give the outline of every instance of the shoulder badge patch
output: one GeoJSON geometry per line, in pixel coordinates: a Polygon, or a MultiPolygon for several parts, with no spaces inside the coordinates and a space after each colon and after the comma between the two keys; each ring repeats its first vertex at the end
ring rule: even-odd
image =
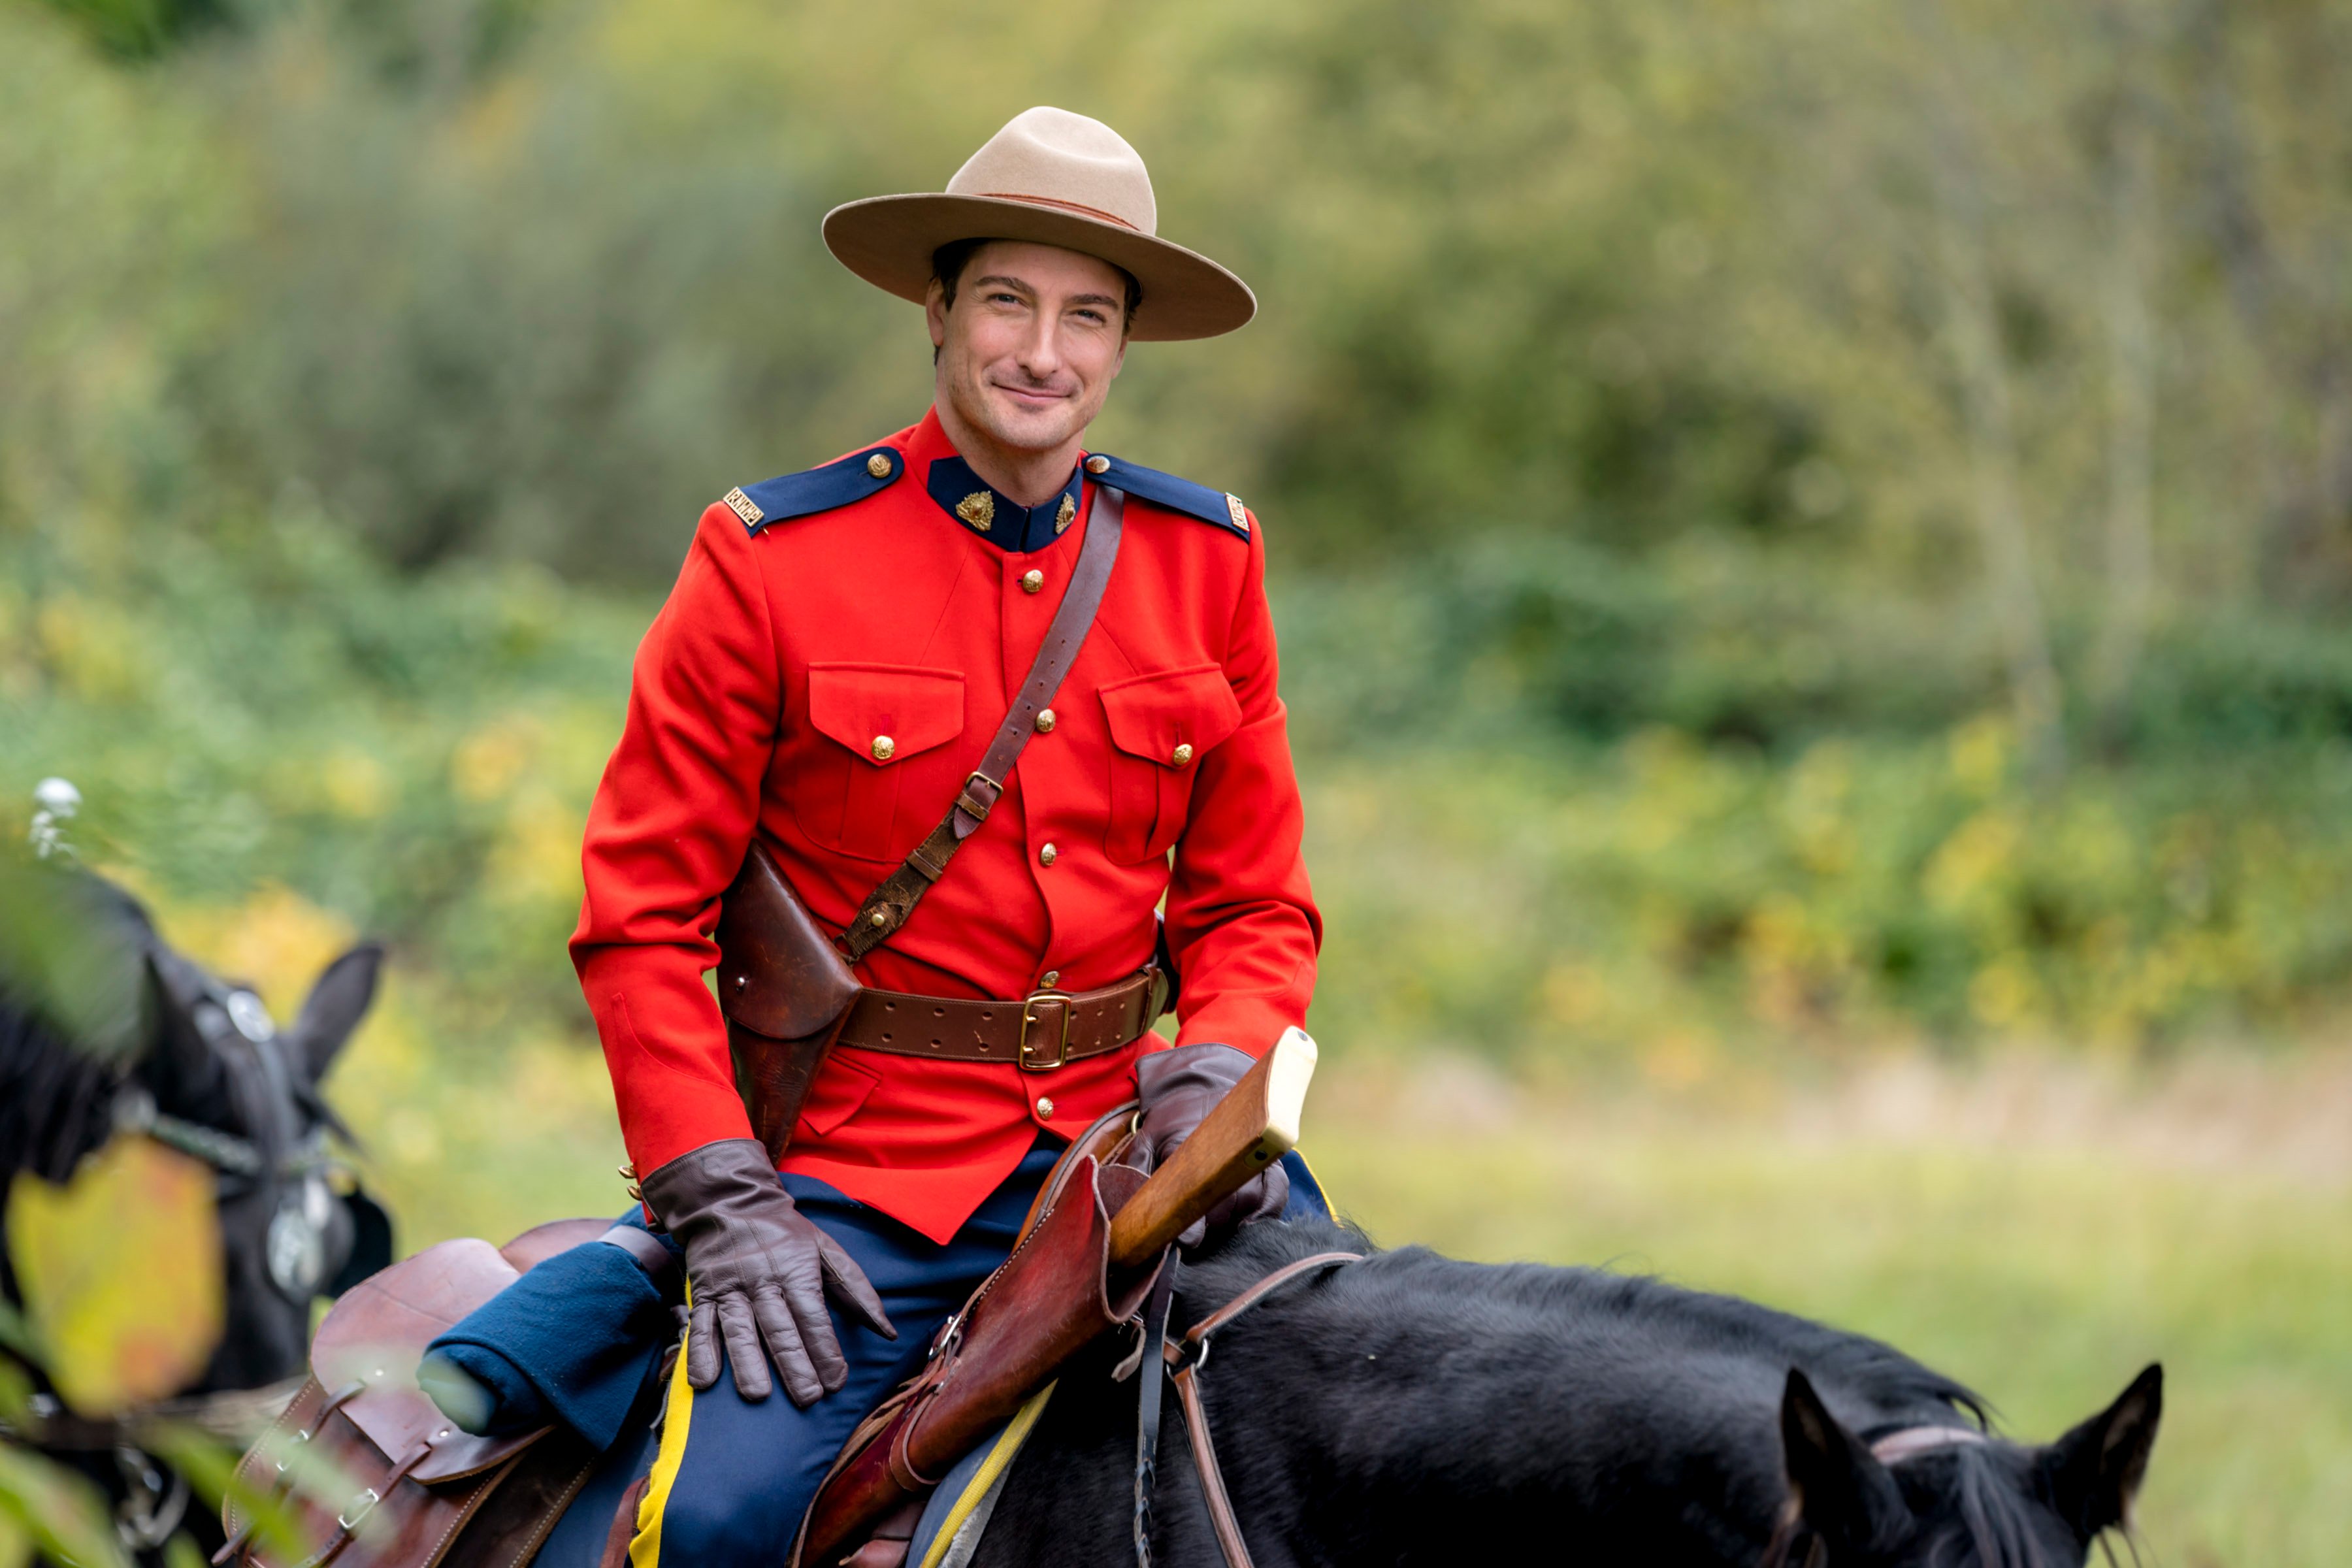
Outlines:
{"type": "Polygon", "coordinates": [[[1196,518],[1247,539],[1250,533],[1249,517],[1238,497],[1171,475],[1100,454],[1089,457],[1086,466],[1090,476],[1153,504],[1196,518]]]}
{"type": "Polygon", "coordinates": [[[874,495],[896,481],[906,470],[905,459],[895,448],[885,446],[860,451],[822,467],[766,480],[751,487],[733,489],[722,499],[754,537],[771,524],[837,509],[874,495]]]}

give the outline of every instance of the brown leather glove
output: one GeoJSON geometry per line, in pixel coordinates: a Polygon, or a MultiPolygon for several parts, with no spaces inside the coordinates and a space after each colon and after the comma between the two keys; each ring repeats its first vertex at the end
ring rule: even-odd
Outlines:
{"type": "MultiPolygon", "coordinates": [[[[1137,1142],[1149,1157],[1148,1169],[1158,1169],[1193,1131],[1214,1105],[1251,1069],[1255,1059],[1227,1044],[1204,1043],[1147,1054],[1136,1061],[1140,1112],[1137,1142]]],[[[1211,1234],[1221,1235],[1240,1225],[1280,1216],[1286,1204],[1289,1188],[1286,1173],[1276,1163],[1257,1174],[1180,1235],[1178,1245],[1187,1252],[1201,1247],[1211,1234]]]]}
{"type": "Polygon", "coordinates": [[[684,1246],[691,1300],[688,1356],[688,1379],[698,1392],[715,1384],[719,1371],[719,1341],[722,1335],[738,1391],[747,1401],[761,1401],[771,1393],[770,1359],[795,1405],[805,1408],[845,1382],[846,1366],[827,1306],[828,1297],[850,1316],[893,1341],[898,1337],[873,1288],[849,1254],[797,1210],[759,1141],[746,1138],[708,1143],[656,1169],[640,1184],[646,1202],[661,1225],[684,1246]]]}

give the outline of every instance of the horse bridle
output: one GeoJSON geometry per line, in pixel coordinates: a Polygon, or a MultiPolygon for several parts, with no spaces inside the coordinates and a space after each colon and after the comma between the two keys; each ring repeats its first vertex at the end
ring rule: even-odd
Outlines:
{"type": "Polygon", "coordinates": [[[1123,1377],[1130,1367],[1153,1358],[1150,1350],[1157,1343],[1159,1365],[1140,1378],[1132,1533],[1139,1568],[1151,1568],[1150,1503],[1155,1481],[1162,1376],[1176,1387],[1196,1468],[1213,1531],[1228,1568],[1255,1568],[1223,1479],[1199,1384],[1214,1334],[1279,1288],[1303,1276],[1362,1260],[1363,1255],[1341,1250],[1311,1255],[1271,1272],[1192,1325],[1179,1341],[1169,1338],[1166,1326],[1172,1301],[1173,1260],[1164,1267],[1147,1302],[1144,1332],[1134,1355],[1113,1374],[1123,1377]]]}
{"type": "Polygon", "coordinates": [[[163,1112],[143,1085],[129,1083],[117,1092],[112,1121],[117,1131],[149,1136],[215,1169],[235,1196],[241,1184],[290,1184],[270,1220],[264,1252],[271,1282],[291,1300],[305,1304],[327,1277],[325,1240],[333,1198],[324,1175],[341,1165],[328,1147],[329,1134],[351,1135],[288,1058],[287,1043],[261,1000],[251,989],[226,984],[155,942],[148,949],[149,964],[170,1004],[189,1020],[228,1077],[231,1097],[247,1126],[260,1131],[261,1137],[247,1137],[163,1112]],[[311,1113],[307,1131],[300,1115],[311,1113]]]}

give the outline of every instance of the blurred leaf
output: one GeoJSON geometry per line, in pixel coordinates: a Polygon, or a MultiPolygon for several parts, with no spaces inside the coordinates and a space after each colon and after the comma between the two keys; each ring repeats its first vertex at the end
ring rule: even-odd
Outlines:
{"type": "MultiPolygon", "coordinates": [[[[27,1449],[0,1442],[0,1517],[50,1560],[81,1568],[130,1568],[109,1510],[96,1489],[87,1479],[27,1449]]],[[[8,1561],[5,1533],[0,1533],[0,1563],[8,1561]]]]}
{"type": "Polygon", "coordinates": [[[11,1186],[5,1217],[10,1256],[33,1323],[48,1352],[47,1370],[65,1401],[83,1415],[105,1415],[178,1392],[200,1372],[221,1336],[224,1310],[215,1175],[208,1167],[149,1139],[122,1137],[86,1161],[63,1188],[21,1173],[11,1186]]]}

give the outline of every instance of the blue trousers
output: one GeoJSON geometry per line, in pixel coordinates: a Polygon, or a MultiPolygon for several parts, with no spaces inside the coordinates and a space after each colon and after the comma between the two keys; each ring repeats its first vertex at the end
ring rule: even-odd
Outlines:
{"type": "MultiPolygon", "coordinates": [[[[1023,1221],[1061,1150],[1048,1135],[943,1247],[814,1178],[787,1173],[781,1178],[801,1211],[835,1238],[864,1269],[900,1336],[895,1342],[834,1315],[848,1372],[845,1385],[803,1411],[780,1388],[758,1403],[741,1398],[728,1367],[711,1387],[696,1394],[685,1381],[685,1355],[677,1357],[658,1428],[624,1435],[536,1559],[537,1568],[570,1568],[596,1563],[622,1493],[636,1476],[649,1477],[630,1550],[631,1568],[719,1568],[782,1561],[823,1475],[859,1420],[918,1368],[938,1327],[1010,1253],[1023,1221]]],[[[1293,1183],[1286,1217],[1328,1215],[1328,1205],[1303,1162],[1294,1154],[1284,1162],[1293,1183]]]]}

